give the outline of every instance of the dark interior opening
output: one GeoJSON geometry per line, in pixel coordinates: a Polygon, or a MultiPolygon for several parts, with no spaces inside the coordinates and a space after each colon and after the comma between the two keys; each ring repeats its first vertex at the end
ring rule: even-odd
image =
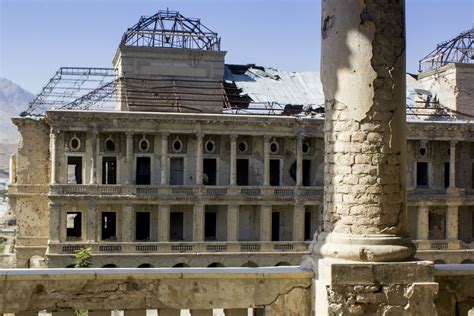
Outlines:
{"type": "Polygon", "coordinates": [[[280,241],[280,212],[272,212],[272,231],[271,233],[272,241],[280,241]]]}
{"type": "Polygon", "coordinates": [[[184,225],[184,216],[183,212],[170,212],[170,240],[173,241],[183,241],[184,239],[184,231],[183,233],[184,225]]]}
{"type": "Polygon", "coordinates": [[[116,184],[117,174],[117,158],[115,157],[103,157],[102,162],[102,184],[116,184]]]}
{"type": "Polygon", "coordinates": [[[445,188],[449,187],[450,169],[450,164],[449,162],[445,162],[444,165],[444,186],[445,188]]]}
{"type": "Polygon", "coordinates": [[[216,167],[217,162],[216,159],[212,158],[206,158],[204,159],[203,160],[203,181],[204,185],[216,185],[216,167]]]}
{"type": "Polygon", "coordinates": [[[67,178],[68,176],[67,183],[70,184],[81,184],[83,183],[82,178],[82,157],[77,157],[71,156],[67,158],[67,178]]]}
{"type": "Polygon", "coordinates": [[[170,184],[173,185],[183,185],[184,181],[184,160],[185,159],[181,158],[174,157],[170,159],[170,184]]]}
{"type": "Polygon", "coordinates": [[[271,159],[270,162],[270,185],[273,186],[279,186],[280,184],[280,160],[278,159],[271,159]]]}
{"type": "Polygon", "coordinates": [[[68,212],[66,222],[67,220],[67,237],[70,238],[81,238],[82,230],[82,213],[80,212],[68,212]]]}
{"type": "Polygon", "coordinates": [[[216,233],[217,225],[217,216],[216,212],[205,212],[205,240],[211,240],[213,241],[217,239],[216,233]]]}
{"type": "Polygon", "coordinates": [[[307,240],[312,240],[311,223],[311,213],[309,212],[305,212],[304,223],[304,239],[307,240]]]}
{"type": "Polygon", "coordinates": [[[428,186],[428,162],[417,162],[417,186],[428,186]]]}
{"type": "Polygon", "coordinates": [[[136,184],[139,185],[149,185],[151,182],[151,161],[150,157],[137,157],[136,166],[136,184]]]}
{"type": "Polygon", "coordinates": [[[136,230],[135,228],[136,236],[136,240],[147,241],[145,240],[150,240],[150,212],[137,212],[136,215],[136,230]]]}
{"type": "Polygon", "coordinates": [[[304,160],[303,161],[303,171],[302,169],[303,175],[303,186],[311,186],[311,160],[306,159],[304,160]]]}
{"type": "Polygon", "coordinates": [[[116,239],[116,213],[114,212],[102,212],[102,230],[101,228],[102,236],[102,240],[112,239],[116,239]]]}
{"type": "Polygon", "coordinates": [[[237,185],[241,186],[245,186],[249,184],[249,179],[248,175],[249,171],[249,160],[247,159],[237,159],[236,164],[236,179],[237,185]]]}

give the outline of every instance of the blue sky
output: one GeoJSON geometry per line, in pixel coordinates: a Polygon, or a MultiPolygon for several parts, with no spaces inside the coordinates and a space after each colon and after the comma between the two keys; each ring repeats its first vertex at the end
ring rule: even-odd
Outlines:
{"type": "MultiPolygon", "coordinates": [[[[320,0],[171,0],[165,1],[149,0],[0,0],[0,77],[6,77],[34,93],[38,92],[60,66],[96,66],[109,67],[123,32],[138,21],[140,15],[151,15],[160,9],[179,10],[185,16],[201,18],[202,23],[222,36],[222,49],[227,51],[226,63],[254,63],[294,71],[319,70],[320,54],[320,0]]],[[[416,73],[418,60],[435,48],[436,44],[452,37],[474,26],[474,0],[406,0],[407,12],[407,70],[416,73]]]]}

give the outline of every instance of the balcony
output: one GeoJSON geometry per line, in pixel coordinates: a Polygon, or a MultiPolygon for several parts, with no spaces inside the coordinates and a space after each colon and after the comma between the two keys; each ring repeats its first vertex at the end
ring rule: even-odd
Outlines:
{"type": "Polygon", "coordinates": [[[308,247],[308,242],[283,241],[277,242],[244,241],[238,242],[104,242],[91,243],[79,242],[71,242],[49,243],[49,254],[73,254],[77,251],[83,248],[91,248],[92,253],[99,254],[116,253],[137,254],[141,254],[145,253],[158,255],[162,254],[179,253],[199,254],[206,253],[261,253],[280,252],[299,253],[304,254],[309,252],[308,247]]]}
{"type": "Polygon", "coordinates": [[[297,197],[309,199],[321,199],[323,190],[323,187],[274,187],[252,186],[185,186],[157,185],[86,185],[64,184],[50,185],[50,196],[57,196],[69,195],[76,196],[100,196],[119,195],[132,198],[182,198],[199,196],[204,198],[208,197],[213,198],[249,198],[258,199],[262,198],[283,199],[293,199],[297,197]]]}

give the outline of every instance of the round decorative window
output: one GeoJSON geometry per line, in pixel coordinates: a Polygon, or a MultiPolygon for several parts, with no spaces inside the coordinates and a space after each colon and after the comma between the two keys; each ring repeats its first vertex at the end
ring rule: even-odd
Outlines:
{"type": "Polygon", "coordinates": [[[206,141],[205,145],[205,149],[207,153],[212,153],[214,152],[216,148],[214,147],[216,147],[214,141],[210,140],[206,141]]]}
{"type": "Polygon", "coordinates": [[[310,148],[311,150],[309,143],[307,142],[303,142],[302,146],[302,150],[303,154],[309,154],[310,152],[310,148]]]}
{"type": "Polygon", "coordinates": [[[70,141],[69,143],[71,150],[76,151],[80,149],[81,143],[80,139],[76,136],[74,136],[70,141]]]}
{"type": "Polygon", "coordinates": [[[238,147],[240,152],[242,153],[247,152],[248,148],[248,146],[247,142],[243,141],[239,143],[238,147]]]}
{"type": "Polygon", "coordinates": [[[172,147],[174,151],[175,152],[181,152],[183,148],[183,144],[181,140],[177,139],[175,139],[175,141],[174,139],[172,143],[172,147]]]}
{"type": "Polygon", "coordinates": [[[274,154],[278,153],[279,149],[279,144],[275,141],[273,141],[270,145],[270,151],[273,155],[274,154]]]}
{"type": "Polygon", "coordinates": [[[115,151],[115,142],[110,138],[109,138],[105,141],[105,145],[106,151],[112,152],[115,151]]]}
{"type": "Polygon", "coordinates": [[[146,139],[144,138],[139,141],[139,146],[138,146],[140,151],[143,152],[144,152],[148,151],[150,147],[150,142],[146,139]]]}
{"type": "Polygon", "coordinates": [[[426,150],[427,152],[426,148],[422,147],[420,149],[419,147],[419,152],[420,156],[425,156],[426,154],[426,150]]]}

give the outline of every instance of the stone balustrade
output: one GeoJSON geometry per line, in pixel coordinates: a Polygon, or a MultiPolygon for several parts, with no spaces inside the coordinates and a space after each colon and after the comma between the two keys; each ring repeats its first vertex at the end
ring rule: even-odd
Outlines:
{"type": "Polygon", "coordinates": [[[309,253],[308,246],[309,242],[300,241],[300,242],[291,241],[271,242],[250,241],[230,242],[108,242],[107,241],[90,243],[80,242],[63,242],[59,243],[49,242],[49,253],[60,254],[72,254],[83,248],[91,248],[92,253],[114,253],[141,254],[145,253],[159,255],[159,254],[180,253],[207,253],[220,252],[233,253],[256,252],[286,252],[306,254],[309,253]]]}
{"type": "Polygon", "coordinates": [[[50,186],[50,194],[54,196],[59,195],[117,195],[142,197],[185,196],[202,196],[225,197],[260,197],[283,198],[292,198],[299,197],[319,199],[322,195],[323,187],[273,187],[251,186],[181,186],[159,185],[148,185],[144,186],[130,185],[85,185],[63,184],[56,184],[50,186]]]}
{"type": "Polygon", "coordinates": [[[110,315],[111,310],[125,310],[125,315],[130,314],[146,315],[146,310],[158,310],[158,315],[180,315],[180,310],[189,309],[192,315],[213,315],[213,309],[223,309],[225,315],[247,315],[247,309],[252,308],[259,312],[255,315],[309,315],[311,311],[311,288],[313,273],[304,271],[296,267],[274,268],[220,268],[214,269],[184,268],[164,269],[160,268],[144,269],[24,269],[0,270],[2,294],[0,296],[0,313],[15,313],[19,315],[33,315],[42,310],[54,314],[66,312],[73,316],[74,310],[88,310],[90,314],[110,315]]]}

